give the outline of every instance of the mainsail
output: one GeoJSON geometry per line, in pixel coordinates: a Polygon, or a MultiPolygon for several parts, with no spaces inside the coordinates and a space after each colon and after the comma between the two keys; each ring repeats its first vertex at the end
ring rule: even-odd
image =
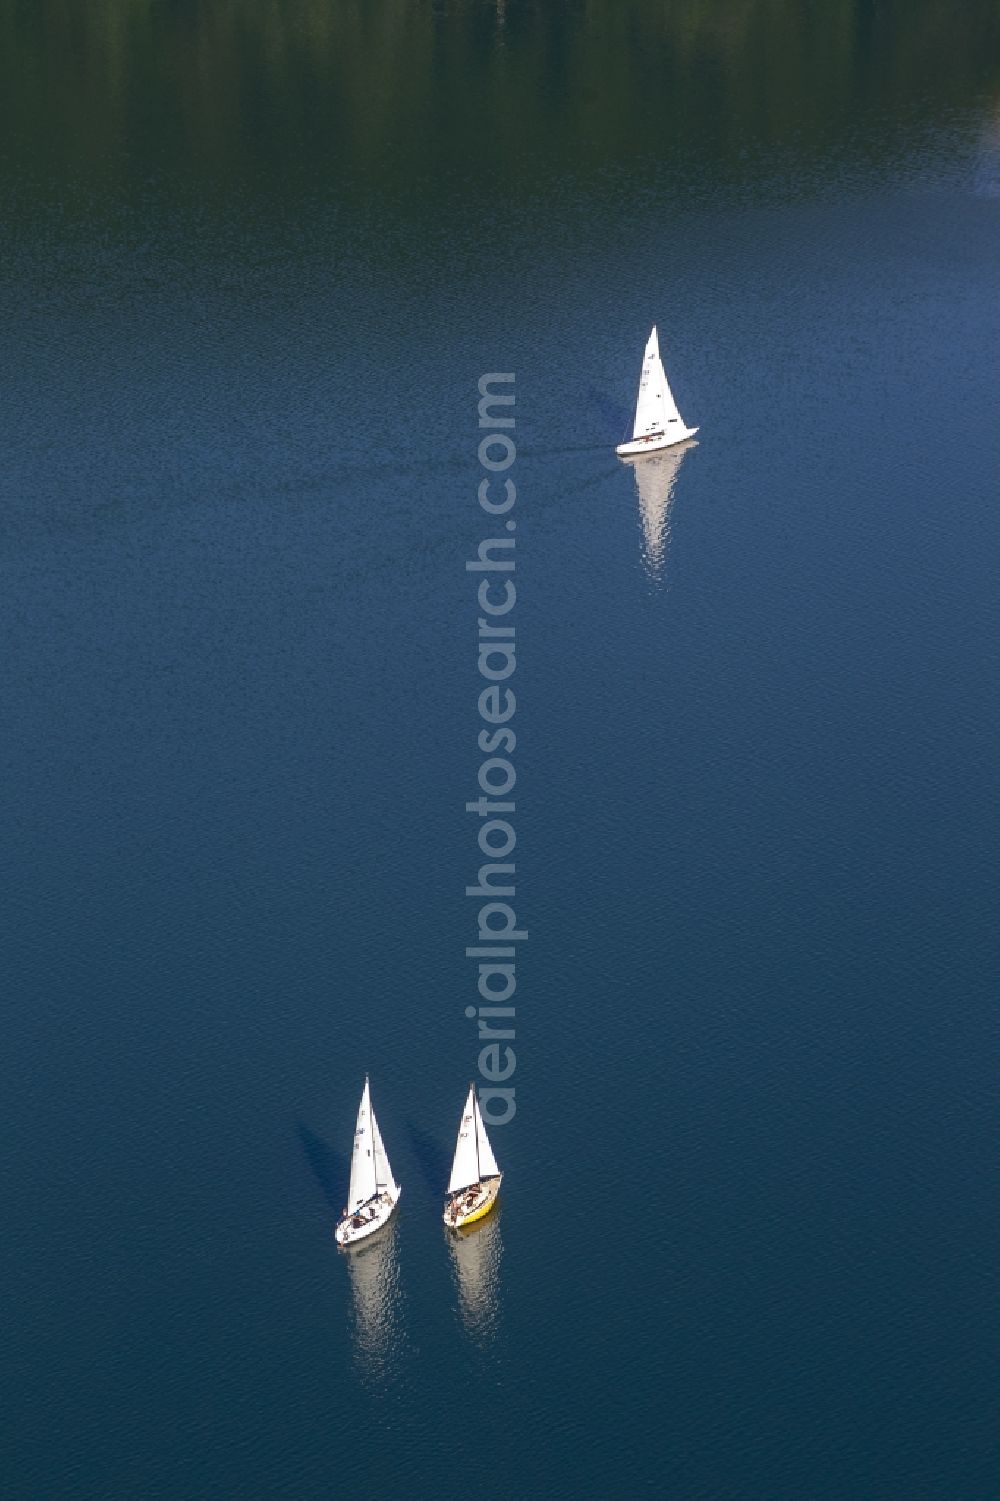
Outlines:
{"type": "Polygon", "coordinates": [[[638,395],[632,440],[664,433],[671,421],[681,422],[677,406],[669,386],[658,348],[657,328],[653,326],[645,351],[638,395]]]}
{"type": "Polygon", "coordinates": [[[352,1156],[347,1212],[353,1213],[376,1194],[376,1164],[373,1148],[373,1119],[371,1109],[369,1084],[367,1076],[358,1113],[352,1156]]]}
{"type": "Polygon", "coordinates": [[[470,1086],[469,1094],[462,1116],[451,1175],[448,1186],[448,1193],[454,1193],[484,1178],[499,1175],[499,1169],[486,1134],[474,1086],[470,1086]]]}

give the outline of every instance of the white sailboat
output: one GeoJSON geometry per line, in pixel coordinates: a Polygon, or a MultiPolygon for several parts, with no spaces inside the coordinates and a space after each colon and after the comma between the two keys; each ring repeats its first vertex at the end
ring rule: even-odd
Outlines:
{"type": "Polygon", "coordinates": [[[497,1197],[502,1177],[486,1133],[474,1085],[470,1084],[469,1092],[460,1124],[444,1213],[444,1222],[450,1228],[456,1230],[480,1220],[492,1209],[497,1197]]]}
{"type": "Polygon", "coordinates": [[[371,1103],[369,1081],[366,1074],[354,1138],[348,1199],[343,1215],[335,1230],[335,1237],[339,1245],[345,1246],[368,1237],[387,1223],[400,1197],[401,1189],[394,1179],[371,1103]]]}
{"type": "Polygon", "coordinates": [[[654,325],[646,346],[640,380],[632,439],[616,446],[616,453],[621,457],[636,457],[672,446],[693,436],[699,428],[688,428],[681,417],[669,385],[659,351],[657,330],[654,325]]]}

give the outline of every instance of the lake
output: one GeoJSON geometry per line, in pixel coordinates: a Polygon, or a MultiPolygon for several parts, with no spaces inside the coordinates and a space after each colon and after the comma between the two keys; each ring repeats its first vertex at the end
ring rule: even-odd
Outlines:
{"type": "Polygon", "coordinates": [[[1000,17],[988,3],[761,0],[366,0],[98,0],[84,8],[0,0],[3,585],[0,595],[6,1021],[2,1048],[6,1495],[37,1498],[463,1495],[482,1485],[518,1496],[670,1495],[681,1501],[984,1501],[1000,1493],[996,1194],[998,741],[1000,17]],[[477,547],[504,528],[479,508],[478,380],[489,371],[515,375],[517,892],[516,1117],[491,1132],[504,1180],[499,1210],[467,1239],[448,1238],[440,1214],[464,1093],[477,1071],[475,940],[479,770],[477,547]],[[390,1232],[351,1257],[333,1245],[364,1072],[403,1197],[390,1232]],[[617,461],[652,323],[695,447],[643,470],[617,461]]]}

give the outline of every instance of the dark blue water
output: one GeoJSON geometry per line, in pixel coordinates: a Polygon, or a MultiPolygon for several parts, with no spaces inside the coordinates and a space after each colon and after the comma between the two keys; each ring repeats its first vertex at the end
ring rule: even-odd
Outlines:
{"type": "Polygon", "coordinates": [[[227,5],[0,7],[7,54],[2,251],[3,734],[5,1494],[71,1498],[466,1494],[483,1486],[512,1495],[983,1501],[1000,1493],[996,1201],[998,604],[997,420],[1000,36],[989,7],[734,5],[227,5]],[[475,1071],[473,942],[477,775],[476,581],[463,568],[481,540],[476,380],[488,369],[517,373],[518,911],[531,934],[518,959],[517,1118],[493,1134],[505,1181],[499,1214],[456,1248],[439,1217],[463,1091],[475,1071]],[[364,1070],[404,1195],[393,1233],[351,1261],[332,1244],[364,1070]],[[643,494],[615,456],[654,319],[682,411],[700,442],[643,494]]]}

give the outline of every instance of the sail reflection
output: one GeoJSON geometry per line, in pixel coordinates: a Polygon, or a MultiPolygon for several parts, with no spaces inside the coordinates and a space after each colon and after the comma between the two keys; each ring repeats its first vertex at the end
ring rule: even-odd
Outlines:
{"type": "Polygon", "coordinates": [[[398,1343],[400,1330],[400,1283],[398,1249],[398,1223],[394,1220],[370,1238],[345,1250],[353,1303],[353,1341],[356,1357],[366,1374],[378,1378],[388,1374],[398,1343]]]}
{"type": "Polygon", "coordinates": [[[481,1222],[447,1235],[457,1293],[459,1312],[468,1334],[482,1341],[487,1341],[495,1335],[499,1321],[500,1270],[502,1254],[499,1208],[481,1222]]]}
{"type": "Polygon", "coordinates": [[[677,474],[687,452],[697,446],[697,442],[689,441],[657,454],[625,461],[634,472],[643,536],[642,554],[644,566],[650,578],[658,583],[662,579],[670,533],[670,513],[673,503],[677,474]]]}

